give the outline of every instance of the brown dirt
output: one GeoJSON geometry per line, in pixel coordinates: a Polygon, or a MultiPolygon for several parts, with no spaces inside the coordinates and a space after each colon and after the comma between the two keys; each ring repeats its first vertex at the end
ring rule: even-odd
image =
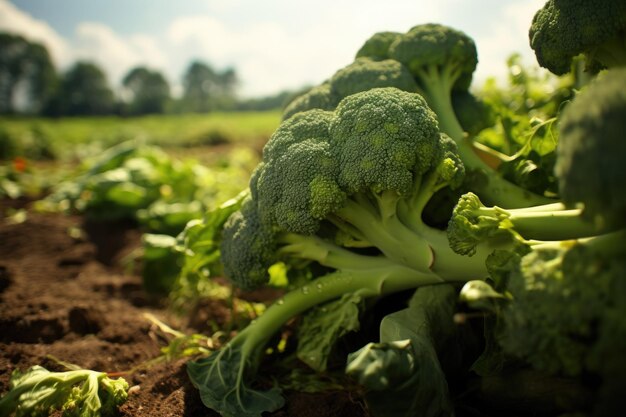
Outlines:
{"type": "MultiPolygon", "coordinates": [[[[40,214],[29,211],[25,223],[11,224],[1,215],[9,205],[13,208],[27,207],[28,201],[0,201],[0,395],[7,391],[10,374],[15,369],[24,370],[33,365],[41,365],[52,370],[64,370],[52,357],[90,369],[109,372],[124,372],[157,356],[163,344],[142,314],[149,312],[174,327],[180,325],[161,303],[144,294],[140,276],[125,271],[120,261],[139,245],[140,231],[130,224],[88,224],[81,217],[40,214]],[[82,236],[70,235],[70,230],[82,230],[82,236]]],[[[131,386],[137,386],[120,410],[120,416],[216,416],[203,406],[197,392],[187,378],[184,361],[156,365],[126,377],[131,386]]],[[[283,417],[366,416],[360,401],[354,400],[344,391],[318,394],[286,393],[286,407],[273,414],[283,417]]],[[[212,310],[200,312],[207,317],[217,317],[228,313],[217,303],[206,303],[212,310]]]]}

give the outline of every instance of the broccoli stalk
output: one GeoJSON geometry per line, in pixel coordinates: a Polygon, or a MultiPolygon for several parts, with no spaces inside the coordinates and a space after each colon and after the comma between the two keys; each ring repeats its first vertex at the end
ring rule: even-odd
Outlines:
{"type": "Polygon", "coordinates": [[[582,208],[568,209],[561,203],[554,203],[545,205],[514,209],[504,209],[496,206],[490,207],[485,206],[476,194],[470,192],[462,196],[455,207],[448,228],[448,237],[451,247],[456,253],[472,256],[477,244],[487,239],[500,238],[507,236],[516,238],[522,242],[529,243],[533,240],[544,240],[555,241],[582,238],[610,231],[608,227],[599,227],[587,221],[582,217],[582,208]]]}

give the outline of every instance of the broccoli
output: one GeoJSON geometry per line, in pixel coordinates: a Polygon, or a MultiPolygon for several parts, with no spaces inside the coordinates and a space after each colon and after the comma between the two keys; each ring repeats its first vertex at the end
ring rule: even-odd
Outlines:
{"type": "Polygon", "coordinates": [[[479,191],[482,197],[491,203],[509,208],[543,204],[550,202],[547,198],[533,193],[507,181],[484,162],[460,123],[452,103],[452,94],[467,91],[471,83],[472,76],[478,62],[476,48],[472,39],[462,32],[440,24],[426,24],[415,26],[391,44],[389,53],[390,57],[404,64],[414,76],[420,92],[437,115],[441,130],[452,138],[458,144],[458,151],[467,170],[481,173],[482,178],[471,185],[475,191],[479,191]]]}
{"type": "Polygon", "coordinates": [[[226,273],[235,285],[250,289],[269,282],[268,267],[279,261],[296,268],[320,266],[328,271],[282,297],[251,325],[239,333],[219,351],[190,364],[188,370],[206,405],[226,415],[258,415],[262,412],[279,408],[283,402],[277,387],[260,392],[247,385],[258,365],[264,347],[281,326],[290,319],[317,305],[338,299],[353,292],[361,297],[371,297],[430,284],[486,278],[485,258],[497,245],[479,245],[474,258],[464,258],[450,250],[445,232],[425,223],[421,215],[428,202],[441,189],[460,186],[463,180],[464,169],[453,141],[439,131],[437,118],[420,95],[389,87],[354,94],[343,99],[334,112],[315,110],[299,113],[282,123],[266,145],[263,158],[250,181],[250,196],[239,211],[230,216],[222,235],[222,259],[226,273]]]}
{"type": "Polygon", "coordinates": [[[609,228],[600,228],[584,220],[581,208],[568,209],[563,203],[554,203],[545,205],[514,209],[503,209],[496,206],[488,207],[484,205],[476,194],[470,192],[462,195],[453,211],[448,228],[448,237],[450,244],[454,251],[460,254],[472,256],[478,244],[487,239],[505,238],[510,237],[524,243],[534,240],[552,240],[552,241],[582,238],[609,231],[609,228]]]}
{"type": "Polygon", "coordinates": [[[496,124],[496,115],[494,110],[484,101],[467,91],[453,91],[451,97],[453,109],[462,128],[468,135],[473,137],[483,130],[496,124]]]}
{"type": "Polygon", "coordinates": [[[543,7],[534,16],[529,33],[530,46],[535,52],[538,63],[555,74],[562,75],[571,71],[573,59],[582,53],[585,57],[587,69],[594,72],[601,68],[622,66],[626,65],[626,3],[620,0],[548,0],[543,7]]]}
{"type": "Polygon", "coordinates": [[[368,39],[359,51],[354,62],[339,71],[327,81],[294,100],[283,112],[283,121],[297,113],[315,108],[332,111],[340,100],[351,94],[379,87],[394,87],[422,95],[437,116],[441,130],[456,142],[459,154],[467,170],[474,173],[467,182],[488,202],[505,207],[523,207],[548,203],[550,199],[527,190],[506,180],[493,169],[484,159],[498,158],[497,152],[473,143],[472,136],[485,127],[493,123],[493,118],[488,109],[467,92],[477,63],[477,54],[473,40],[463,33],[452,28],[437,24],[426,24],[413,27],[407,33],[381,32],[368,39]]]}

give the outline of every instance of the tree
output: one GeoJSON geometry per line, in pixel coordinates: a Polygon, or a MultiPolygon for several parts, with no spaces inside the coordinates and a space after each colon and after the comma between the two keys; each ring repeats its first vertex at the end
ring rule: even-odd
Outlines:
{"type": "Polygon", "coordinates": [[[96,64],[89,62],[76,62],[63,76],[54,98],[48,107],[47,113],[51,115],[98,115],[109,114],[113,112],[115,108],[115,102],[113,93],[108,84],[107,79],[104,73],[96,64]]]}
{"type": "Polygon", "coordinates": [[[132,69],[128,73],[123,79],[122,83],[129,97],[128,98],[126,111],[130,114],[140,114],[163,113],[170,98],[170,88],[168,82],[160,72],[151,70],[145,67],[138,66],[132,69]]]}
{"type": "Polygon", "coordinates": [[[221,72],[215,70],[207,64],[197,61],[193,61],[189,66],[184,76],[183,83],[184,90],[182,99],[183,103],[183,109],[194,112],[206,112],[219,109],[232,108],[235,100],[235,91],[237,83],[237,76],[234,68],[228,68],[221,72]]]}
{"type": "Polygon", "coordinates": [[[0,113],[14,113],[18,112],[35,113],[40,112],[52,94],[55,85],[56,75],[49,53],[43,45],[31,42],[20,36],[7,33],[0,33],[0,113]]]}

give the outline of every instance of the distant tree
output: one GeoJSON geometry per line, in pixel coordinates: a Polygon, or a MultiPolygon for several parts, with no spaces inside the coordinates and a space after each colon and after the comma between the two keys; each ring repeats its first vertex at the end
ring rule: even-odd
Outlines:
{"type": "Polygon", "coordinates": [[[35,113],[40,112],[52,94],[55,85],[56,73],[47,49],[43,45],[31,42],[18,35],[6,33],[0,33],[0,113],[14,113],[18,112],[35,113]]]}
{"type": "Polygon", "coordinates": [[[184,110],[201,113],[233,107],[235,102],[235,92],[238,80],[234,68],[229,68],[221,72],[214,70],[210,65],[197,61],[193,61],[190,65],[185,73],[183,80],[183,89],[182,106],[184,110]]]}
{"type": "Polygon", "coordinates": [[[168,83],[164,76],[160,72],[151,70],[145,67],[140,66],[130,70],[124,78],[122,83],[126,91],[129,96],[126,102],[126,109],[129,114],[140,114],[163,113],[170,99],[170,88],[168,83]]]}
{"type": "Polygon", "coordinates": [[[50,115],[101,115],[114,113],[115,108],[115,102],[113,93],[108,84],[107,79],[104,73],[96,64],[89,62],[76,62],[62,77],[54,98],[48,107],[47,112],[50,115]]]}

